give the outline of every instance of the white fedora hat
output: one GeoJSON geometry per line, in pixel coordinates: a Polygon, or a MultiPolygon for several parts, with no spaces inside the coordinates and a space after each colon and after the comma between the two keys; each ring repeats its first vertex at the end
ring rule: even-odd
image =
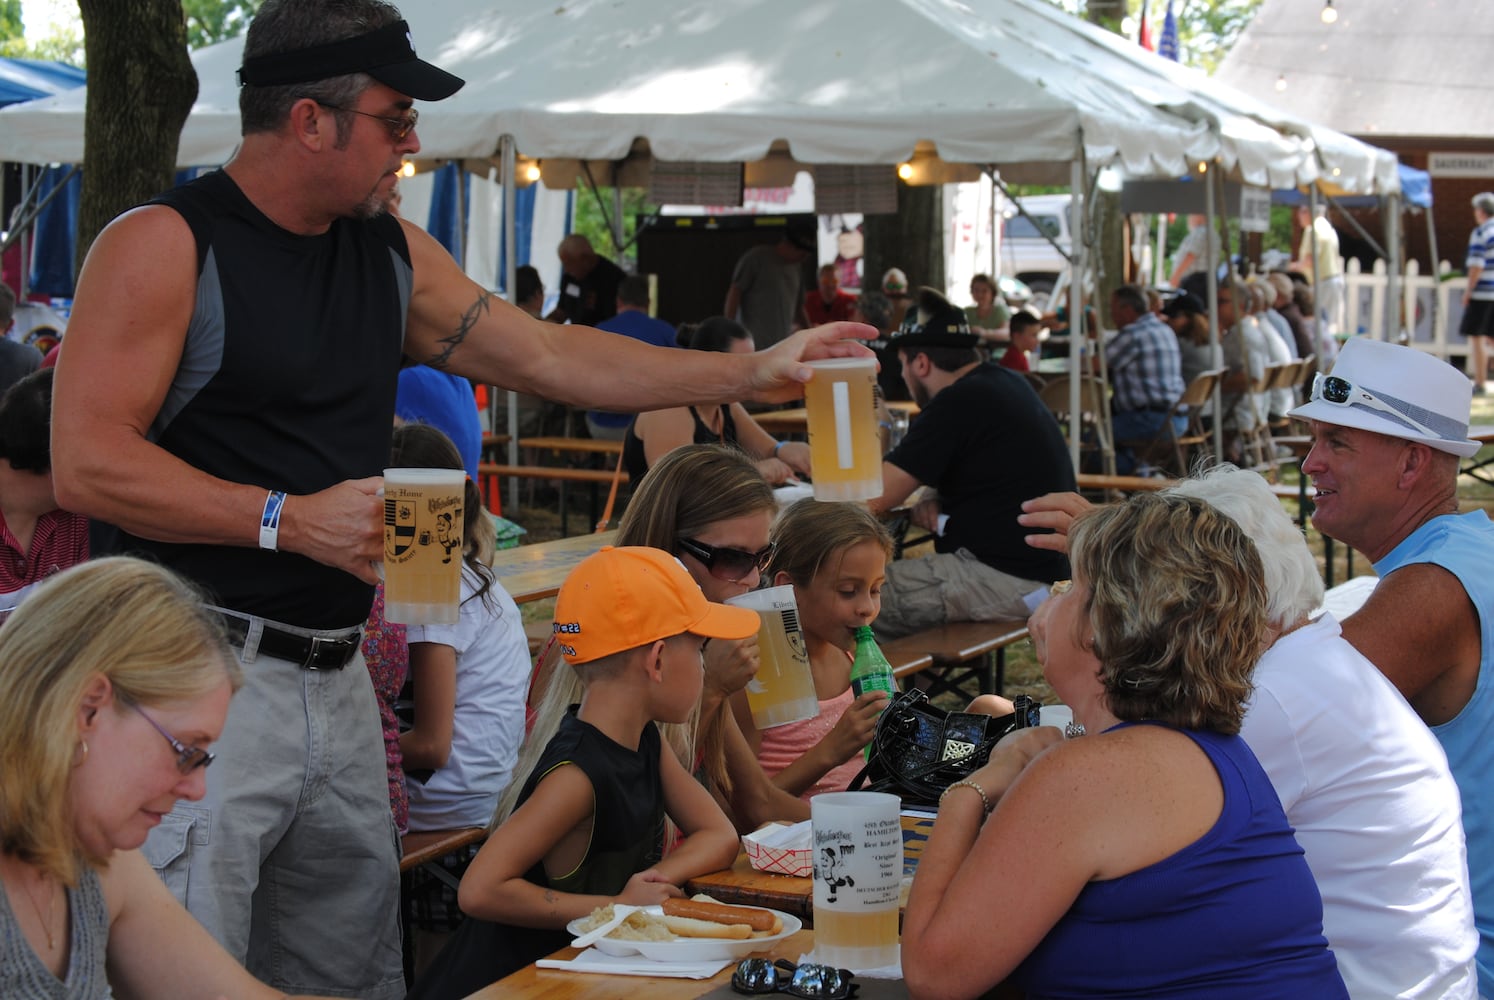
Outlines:
{"type": "Polygon", "coordinates": [[[1317,375],[1309,402],[1290,411],[1292,417],[1366,430],[1398,438],[1422,442],[1435,449],[1467,458],[1477,453],[1482,443],[1467,439],[1473,387],[1468,379],[1451,365],[1414,348],[1377,341],[1363,336],[1351,339],[1340,352],[1329,376],[1317,375]]]}

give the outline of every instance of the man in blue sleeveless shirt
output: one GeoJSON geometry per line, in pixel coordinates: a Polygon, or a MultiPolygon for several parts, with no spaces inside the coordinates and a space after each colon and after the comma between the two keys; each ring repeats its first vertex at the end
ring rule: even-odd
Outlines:
{"type": "Polygon", "coordinates": [[[1312,422],[1313,446],[1301,467],[1317,489],[1314,527],[1368,555],[1381,579],[1362,609],[1342,622],[1344,636],[1394,683],[1442,743],[1462,797],[1470,879],[1480,943],[1477,957],[1480,994],[1494,998],[1494,572],[1494,526],[1484,510],[1459,515],[1456,491],[1459,459],[1473,456],[1480,444],[1467,438],[1472,389],[1465,375],[1425,352],[1360,337],[1347,343],[1329,375],[1316,377],[1310,401],[1291,414],[1312,422]]]}
{"type": "Polygon", "coordinates": [[[545,325],[472,283],[429,235],[385,213],[402,161],[420,151],[414,102],[450,98],[463,81],[419,59],[398,10],[381,0],[265,0],[248,31],[240,75],[243,142],[226,167],[120,216],[94,242],[83,270],[55,391],[54,460],[58,500],[101,525],[98,552],[141,552],[192,578],[208,592],[245,667],[246,687],[234,701],[202,802],[184,802],[153,831],[145,852],[198,919],[260,978],[288,992],[383,998],[403,996],[397,907],[399,846],[390,815],[378,715],[358,646],[383,551],[380,473],[388,456],[397,371],[409,361],[551,399],[614,410],[795,398],[810,375],[807,359],[870,353],[846,338],[872,335],[869,328],[843,323],[805,332],[755,356],[669,351],[581,327],[545,325]]]}

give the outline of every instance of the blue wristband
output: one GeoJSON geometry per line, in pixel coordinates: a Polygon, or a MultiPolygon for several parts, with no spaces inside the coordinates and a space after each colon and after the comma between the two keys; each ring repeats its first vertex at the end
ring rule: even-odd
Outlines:
{"type": "Polygon", "coordinates": [[[260,528],[259,543],[261,550],[276,551],[278,542],[278,529],[286,494],[282,491],[270,491],[267,496],[263,510],[260,528]]]}

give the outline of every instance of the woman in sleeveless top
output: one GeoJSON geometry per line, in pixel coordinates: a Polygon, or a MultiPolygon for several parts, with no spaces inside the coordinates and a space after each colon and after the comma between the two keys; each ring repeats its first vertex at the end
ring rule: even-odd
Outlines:
{"type": "MultiPolygon", "coordinates": [[[[810,475],[809,446],[801,442],[779,442],[763,430],[740,403],[705,407],[687,406],[638,413],[624,438],[624,466],[635,487],[657,461],[672,450],[688,444],[719,444],[737,448],[754,460],[757,468],[770,485],[779,486],[797,474],[810,475]]],[[[697,350],[742,354],[754,353],[753,337],[742,325],[722,317],[713,317],[694,327],[682,326],[678,334],[679,344],[697,350]]]]}
{"type": "Polygon", "coordinates": [[[109,558],[68,569],[40,585],[0,629],[0,844],[0,996],[13,1000],[105,1000],[113,991],[139,997],[220,996],[266,1000],[283,995],[256,981],[187,913],[139,851],[150,829],[163,822],[179,799],[198,800],[204,795],[208,750],[223,730],[230,697],[243,680],[224,640],[222,625],[188,584],[154,564],[130,558],[109,558]]]}
{"type": "Polygon", "coordinates": [[[903,927],[903,967],[911,997],[974,997],[1005,981],[1030,997],[1321,998],[1348,997],[1323,934],[1321,897],[1272,787],[1238,732],[1267,621],[1267,596],[1257,549],[1236,523],[1196,498],[1152,493],[1082,514],[1074,522],[1067,541],[1075,579],[1050,597],[1031,619],[1034,644],[1046,678],[1087,735],[1065,741],[1056,728],[1025,729],[999,744],[986,767],[948,789],[915,876],[903,927]]]}

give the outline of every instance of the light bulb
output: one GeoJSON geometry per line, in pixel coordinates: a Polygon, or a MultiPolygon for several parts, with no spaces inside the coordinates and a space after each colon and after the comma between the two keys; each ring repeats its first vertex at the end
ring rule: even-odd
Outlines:
{"type": "Polygon", "coordinates": [[[413,161],[406,160],[402,164],[399,171],[400,176],[408,178],[415,176],[416,170],[413,161]]]}
{"type": "Polygon", "coordinates": [[[1335,8],[1332,0],[1325,0],[1325,5],[1321,13],[1321,19],[1324,24],[1334,24],[1338,18],[1338,14],[1335,8]]]}
{"type": "Polygon", "coordinates": [[[907,181],[912,178],[914,171],[910,163],[905,162],[898,165],[897,170],[897,174],[902,180],[907,181]]]}
{"type": "Polygon", "coordinates": [[[539,180],[541,176],[541,169],[537,163],[530,163],[526,165],[524,174],[525,178],[528,182],[533,183],[539,180]]]}
{"type": "Polygon", "coordinates": [[[1287,82],[1284,73],[1279,75],[1275,83],[1275,90],[1278,92],[1284,92],[1287,88],[1287,82]]]}

